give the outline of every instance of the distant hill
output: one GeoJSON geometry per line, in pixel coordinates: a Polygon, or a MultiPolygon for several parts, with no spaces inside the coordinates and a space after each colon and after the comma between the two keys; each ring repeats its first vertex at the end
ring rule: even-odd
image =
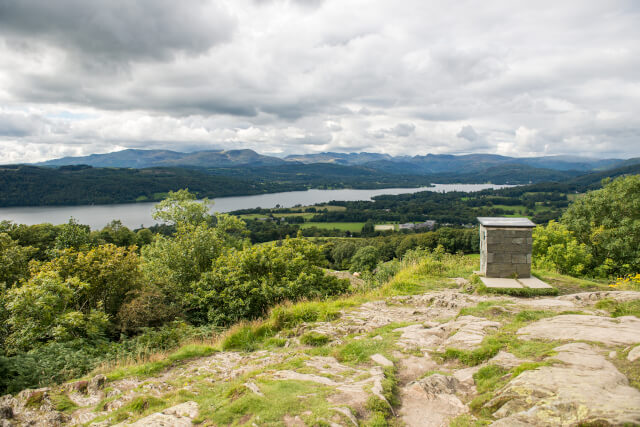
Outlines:
{"type": "Polygon", "coordinates": [[[66,157],[38,163],[34,165],[43,166],[88,165],[95,167],[147,168],[152,167],[172,166],[191,167],[227,167],[257,165],[274,165],[287,163],[283,160],[275,157],[261,155],[252,150],[245,149],[237,150],[217,151],[213,150],[184,153],[166,150],[144,150],[129,149],[105,154],[96,154],[80,157],[66,157]]]}
{"type": "Polygon", "coordinates": [[[40,166],[56,166],[85,164],[96,167],[111,167],[140,168],[173,166],[178,167],[217,168],[268,166],[281,166],[287,164],[331,164],[347,166],[361,166],[381,172],[393,174],[403,174],[426,175],[443,173],[464,174],[482,172],[490,168],[514,165],[523,165],[535,168],[559,171],[580,171],[584,172],[609,169],[627,164],[637,163],[640,159],[600,159],[560,156],[553,156],[520,158],[488,154],[450,155],[433,154],[410,156],[391,156],[387,154],[360,152],[362,153],[339,153],[331,152],[312,154],[290,155],[284,159],[260,154],[248,149],[238,150],[212,150],[187,153],[165,150],[141,150],[129,149],[116,152],[79,157],[68,157],[36,163],[40,166]]]}

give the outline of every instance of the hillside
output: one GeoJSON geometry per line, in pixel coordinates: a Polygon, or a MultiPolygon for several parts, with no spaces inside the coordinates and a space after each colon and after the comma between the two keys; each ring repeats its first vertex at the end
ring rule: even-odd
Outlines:
{"type": "Polygon", "coordinates": [[[129,149],[116,152],[79,157],[68,157],[36,163],[40,166],[55,166],[84,164],[96,167],[142,168],[171,166],[213,168],[282,165],[287,163],[302,164],[321,163],[348,166],[361,166],[381,172],[396,174],[467,174],[485,171],[491,168],[507,166],[515,164],[532,168],[559,171],[583,171],[602,170],[632,163],[638,160],[602,159],[556,156],[520,158],[488,154],[450,155],[439,155],[433,154],[409,156],[394,156],[377,153],[344,153],[292,154],[283,159],[277,157],[262,155],[248,149],[238,150],[200,151],[186,153],[164,150],[139,150],[129,149]]]}
{"type": "Polygon", "coordinates": [[[103,368],[86,377],[57,387],[28,390],[0,398],[0,417],[18,424],[161,425],[186,426],[194,424],[221,425],[348,426],[352,425],[461,426],[490,424],[498,426],[529,425],[552,426],[568,422],[572,425],[630,425],[640,423],[640,304],[640,292],[607,290],[605,285],[543,272],[537,273],[561,292],[559,297],[518,298],[474,293],[474,279],[468,280],[478,258],[447,255],[439,258],[428,257],[405,263],[404,268],[379,290],[359,292],[349,297],[277,307],[263,321],[241,324],[209,340],[189,343],[169,354],[159,354],[144,363],[127,363],[103,368]],[[629,315],[613,319],[621,312],[629,315]]]}

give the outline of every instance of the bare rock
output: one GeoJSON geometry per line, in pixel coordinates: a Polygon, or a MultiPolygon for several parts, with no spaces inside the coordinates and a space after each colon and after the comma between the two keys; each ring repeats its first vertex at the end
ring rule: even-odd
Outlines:
{"type": "Polygon", "coordinates": [[[640,423],[640,391],[629,386],[627,378],[617,370],[614,366],[588,344],[580,343],[572,343],[555,348],[558,353],[556,357],[563,365],[544,367],[523,372],[504,387],[484,406],[491,408],[501,407],[492,415],[500,419],[491,425],[498,426],[530,425],[543,426],[572,425],[599,423],[603,425],[618,425],[627,424],[634,425],[640,423]]]}
{"type": "Polygon", "coordinates": [[[527,361],[518,358],[512,354],[504,351],[500,350],[497,355],[488,361],[488,364],[492,364],[500,366],[506,369],[514,368],[527,361]]]}
{"type": "Polygon", "coordinates": [[[384,367],[392,367],[394,366],[393,362],[389,360],[384,356],[380,354],[375,354],[369,357],[376,363],[384,367]]]}
{"type": "Polygon", "coordinates": [[[590,315],[561,315],[540,320],[520,329],[517,334],[524,339],[573,340],[594,341],[613,346],[635,344],[640,342],[640,319],[632,316],[620,317],[616,319],[590,315]]]}
{"type": "Polygon", "coordinates": [[[411,325],[397,330],[403,333],[398,343],[405,348],[415,348],[424,350],[442,347],[452,347],[464,349],[472,349],[481,343],[484,337],[489,330],[497,329],[500,325],[500,323],[473,316],[462,316],[454,320],[432,327],[427,328],[423,325],[411,325]]]}
{"type": "Polygon", "coordinates": [[[601,291],[599,292],[586,292],[562,296],[557,298],[558,299],[572,302],[579,306],[584,306],[591,305],[602,299],[611,299],[622,302],[640,299],[640,292],[630,291],[601,291]]]}
{"type": "Polygon", "coordinates": [[[139,427],[165,427],[169,426],[182,427],[192,426],[192,419],[198,415],[198,406],[196,402],[190,401],[165,409],[164,411],[152,414],[129,425],[139,427]]]}
{"type": "Polygon", "coordinates": [[[525,306],[541,310],[571,310],[577,307],[572,300],[563,300],[555,298],[540,298],[538,299],[526,299],[518,302],[518,305],[525,306]]]}
{"type": "Polygon", "coordinates": [[[449,424],[450,419],[467,412],[469,410],[455,394],[458,386],[457,378],[435,374],[421,380],[410,383],[402,389],[400,394],[402,403],[399,414],[404,424],[410,427],[428,427],[445,426],[449,424]]]}
{"type": "Polygon", "coordinates": [[[636,346],[630,351],[629,352],[627,356],[627,360],[631,362],[635,362],[636,360],[640,359],[640,346],[636,346]]]}

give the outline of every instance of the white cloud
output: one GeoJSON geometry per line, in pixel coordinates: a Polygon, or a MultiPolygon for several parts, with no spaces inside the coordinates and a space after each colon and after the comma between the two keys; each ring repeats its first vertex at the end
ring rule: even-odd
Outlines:
{"type": "Polygon", "coordinates": [[[207,148],[252,148],[261,152],[282,154],[325,151],[365,151],[407,154],[485,152],[515,155],[569,154],[627,157],[640,155],[640,45],[639,8],[635,2],[544,2],[531,5],[501,1],[444,3],[432,1],[314,1],[272,0],[106,1],[55,0],[49,2],[0,0],[0,163],[41,160],[69,153],[86,154],[125,147],[188,150],[207,148]]]}

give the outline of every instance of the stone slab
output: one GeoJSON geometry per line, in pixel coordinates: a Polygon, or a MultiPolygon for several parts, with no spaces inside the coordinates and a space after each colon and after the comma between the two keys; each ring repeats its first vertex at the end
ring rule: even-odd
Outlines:
{"type": "Polygon", "coordinates": [[[523,286],[528,288],[537,289],[552,288],[552,286],[533,276],[532,276],[528,278],[519,278],[518,280],[523,286]]]}
{"type": "Polygon", "coordinates": [[[532,221],[527,218],[500,217],[477,217],[478,221],[485,227],[521,227],[532,228],[536,226],[532,221]]]}
{"type": "Polygon", "coordinates": [[[524,288],[516,279],[504,278],[498,278],[480,277],[481,280],[487,288],[524,288]]]}

